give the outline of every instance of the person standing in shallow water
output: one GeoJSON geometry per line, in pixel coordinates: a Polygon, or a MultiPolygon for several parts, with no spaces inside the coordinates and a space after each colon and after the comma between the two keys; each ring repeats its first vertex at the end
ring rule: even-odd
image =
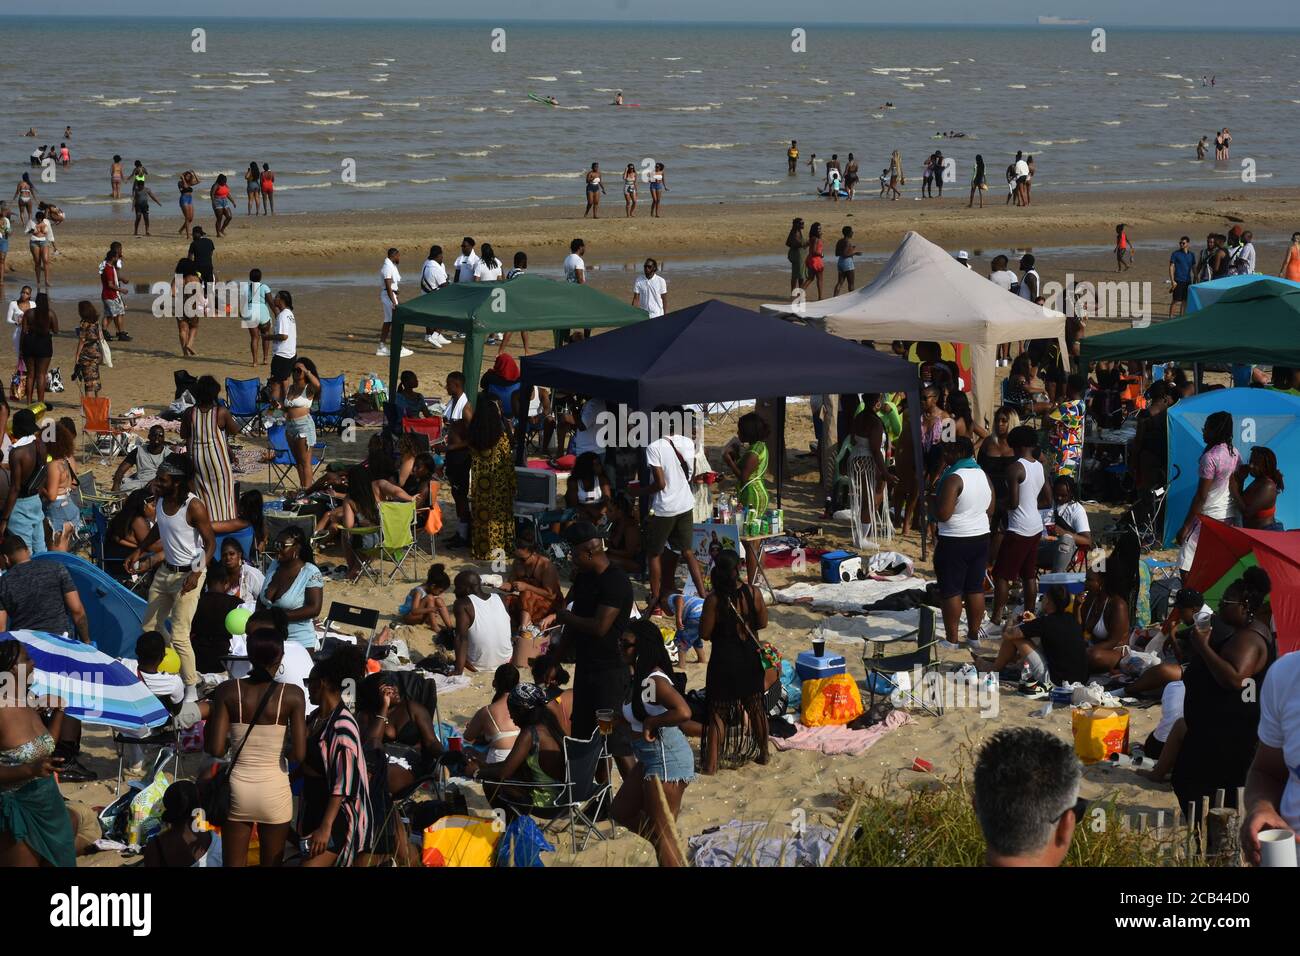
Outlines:
{"type": "Polygon", "coordinates": [[[586,208],[584,212],[584,219],[589,215],[593,218],[598,218],[598,208],[601,196],[605,191],[601,181],[601,177],[598,162],[593,162],[590,169],[585,175],[586,208]]]}

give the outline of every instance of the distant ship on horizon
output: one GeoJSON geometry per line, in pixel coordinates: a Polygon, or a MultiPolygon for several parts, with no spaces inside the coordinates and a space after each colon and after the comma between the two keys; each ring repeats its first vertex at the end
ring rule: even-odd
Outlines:
{"type": "Polygon", "coordinates": [[[1087,18],[1065,18],[1054,16],[1040,16],[1036,17],[1038,25],[1049,25],[1053,26],[1072,25],[1089,25],[1092,21],[1087,18]]]}

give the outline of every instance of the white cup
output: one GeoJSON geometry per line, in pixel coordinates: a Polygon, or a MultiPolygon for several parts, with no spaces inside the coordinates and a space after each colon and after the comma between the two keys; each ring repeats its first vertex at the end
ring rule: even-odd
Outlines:
{"type": "Polygon", "coordinates": [[[1297,860],[1296,835],[1293,831],[1285,829],[1271,829],[1259,832],[1258,836],[1261,852],[1261,867],[1274,868],[1278,867],[1297,868],[1297,860]]]}

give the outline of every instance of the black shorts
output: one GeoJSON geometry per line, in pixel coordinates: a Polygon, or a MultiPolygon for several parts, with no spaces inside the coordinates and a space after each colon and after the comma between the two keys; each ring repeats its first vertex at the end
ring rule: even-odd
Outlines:
{"type": "Polygon", "coordinates": [[[1189,282],[1175,282],[1172,291],[1172,302],[1186,302],[1188,297],[1189,282]]]}
{"type": "Polygon", "coordinates": [[[693,547],[693,511],[687,511],[678,515],[670,516],[653,515],[649,517],[645,550],[647,557],[657,557],[662,553],[666,545],[671,545],[673,549],[679,553],[684,553],[693,547]]]}
{"type": "Polygon", "coordinates": [[[939,535],[934,554],[934,566],[941,597],[946,598],[964,594],[983,593],[990,537],[986,534],[972,537],[954,537],[939,535]]]}
{"type": "Polygon", "coordinates": [[[447,453],[445,461],[445,475],[454,495],[459,496],[468,495],[470,480],[470,456],[467,449],[456,449],[447,453]]]}
{"type": "Polygon", "coordinates": [[[291,377],[296,358],[292,358],[279,356],[273,356],[270,365],[270,378],[274,381],[286,381],[291,377]]]}
{"type": "MultiPolygon", "coordinates": [[[[579,666],[574,677],[571,719],[571,733],[575,739],[588,740],[597,729],[596,710],[609,709],[619,714],[626,699],[630,677],[627,669],[623,667],[601,670],[593,670],[588,667],[584,678],[584,668],[579,666]]],[[[628,756],[632,754],[628,726],[620,722],[615,724],[615,730],[609,740],[610,753],[619,756],[628,756]]]]}

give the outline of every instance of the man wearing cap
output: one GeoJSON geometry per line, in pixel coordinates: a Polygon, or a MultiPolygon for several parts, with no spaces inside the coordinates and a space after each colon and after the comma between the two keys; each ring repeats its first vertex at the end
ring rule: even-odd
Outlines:
{"type": "Polygon", "coordinates": [[[159,466],[155,480],[159,496],[155,524],[146,537],[124,560],[126,570],[133,573],[155,542],[161,542],[164,558],[152,581],[142,630],[164,632],[163,621],[171,622],[171,642],[180,660],[181,677],[186,686],[186,700],[197,700],[198,671],[190,636],[191,626],[208,566],[214,556],[215,538],[207,508],[199,497],[191,492],[188,462],[184,456],[171,455],[159,466]]]}
{"type": "MultiPolygon", "coordinates": [[[[573,687],[572,736],[587,740],[597,728],[596,711],[600,709],[620,710],[625,699],[629,676],[621,655],[620,642],[632,611],[633,595],[631,583],[626,573],[609,560],[598,530],[590,522],[580,521],[567,526],[563,534],[572,551],[572,560],[576,571],[571,588],[556,616],[556,622],[564,626],[563,644],[574,649],[576,671],[573,687]]],[[[621,768],[631,771],[630,746],[616,735],[611,738],[610,747],[621,768]]]]}
{"type": "Polygon", "coordinates": [[[957,253],[955,258],[964,266],[969,270],[971,266],[969,259],[968,251],[962,250],[957,253]]]}

